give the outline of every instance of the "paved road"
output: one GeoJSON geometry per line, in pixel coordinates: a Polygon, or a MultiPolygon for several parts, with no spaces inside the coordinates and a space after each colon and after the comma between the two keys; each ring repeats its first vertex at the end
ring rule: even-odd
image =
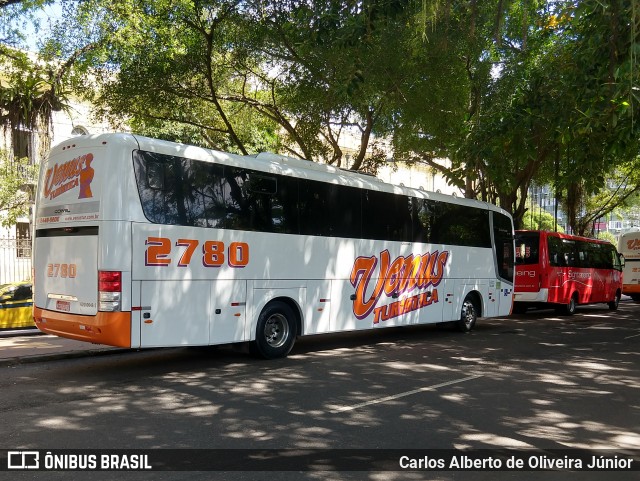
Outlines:
{"type": "MultiPolygon", "coordinates": [[[[375,453],[387,449],[595,449],[606,448],[622,456],[640,450],[640,306],[624,301],[615,314],[600,306],[584,307],[573,317],[556,317],[553,311],[541,311],[504,319],[482,320],[472,333],[465,335],[432,326],[314,337],[299,341],[288,359],[261,362],[230,348],[187,348],[124,352],[68,358],[60,355],[50,361],[29,362],[7,361],[0,365],[0,431],[4,448],[69,449],[91,448],[324,449],[362,448],[375,453]]],[[[429,472],[329,472],[281,473],[277,479],[438,479],[442,480],[549,479],[638,479],[638,473],[437,471],[429,472]]],[[[241,472],[221,473],[189,473],[189,479],[272,479],[272,473],[241,472]]],[[[184,473],[133,473],[130,479],[184,479],[184,473]]],[[[69,479],[69,473],[31,473],[24,479],[69,479]]],[[[114,473],[77,474],[73,479],[114,479],[114,473]]],[[[36,336],[17,343],[56,343],[48,336],[36,336]]]]}

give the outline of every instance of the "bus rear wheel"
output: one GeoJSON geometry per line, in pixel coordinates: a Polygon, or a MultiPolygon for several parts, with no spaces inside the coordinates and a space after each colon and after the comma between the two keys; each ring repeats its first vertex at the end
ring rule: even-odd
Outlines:
{"type": "Polygon", "coordinates": [[[616,294],[614,300],[609,302],[608,304],[609,310],[610,310],[614,311],[618,309],[619,304],[621,296],[620,292],[616,292],[616,294]]]}
{"type": "Polygon", "coordinates": [[[468,295],[465,299],[462,305],[461,314],[460,319],[456,322],[455,326],[459,331],[464,332],[468,332],[472,330],[477,320],[478,314],[478,309],[472,297],[473,296],[468,295]]]}
{"type": "Polygon", "coordinates": [[[279,301],[273,301],[266,306],[261,313],[258,319],[256,331],[256,337],[250,346],[251,353],[255,356],[267,359],[272,359],[284,357],[290,352],[294,344],[297,333],[297,328],[296,317],[292,309],[286,303],[279,301]]]}

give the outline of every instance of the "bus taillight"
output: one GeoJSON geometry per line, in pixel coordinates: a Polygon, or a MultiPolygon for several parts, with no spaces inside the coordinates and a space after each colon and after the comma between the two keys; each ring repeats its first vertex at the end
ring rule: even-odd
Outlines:
{"type": "Polygon", "coordinates": [[[99,311],[119,311],[121,307],[122,275],[121,271],[99,271],[98,276],[99,304],[99,311]]]}

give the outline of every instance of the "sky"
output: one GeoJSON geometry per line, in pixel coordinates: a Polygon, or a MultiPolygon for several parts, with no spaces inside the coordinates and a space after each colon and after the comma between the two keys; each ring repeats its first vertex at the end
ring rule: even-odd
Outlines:
{"type": "Polygon", "coordinates": [[[27,21],[23,26],[24,18],[18,20],[13,22],[13,26],[24,33],[25,37],[25,43],[23,47],[30,51],[37,51],[41,40],[46,37],[52,24],[62,18],[62,9],[60,3],[56,2],[45,6],[35,14],[40,27],[36,29],[34,23],[27,21]]]}

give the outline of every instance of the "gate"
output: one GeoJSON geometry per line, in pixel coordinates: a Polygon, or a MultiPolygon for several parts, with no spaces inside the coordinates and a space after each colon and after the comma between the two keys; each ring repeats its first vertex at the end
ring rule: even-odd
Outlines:
{"type": "Polygon", "coordinates": [[[30,279],[32,274],[31,254],[32,248],[32,239],[19,237],[0,237],[0,284],[5,284],[30,279]]]}

